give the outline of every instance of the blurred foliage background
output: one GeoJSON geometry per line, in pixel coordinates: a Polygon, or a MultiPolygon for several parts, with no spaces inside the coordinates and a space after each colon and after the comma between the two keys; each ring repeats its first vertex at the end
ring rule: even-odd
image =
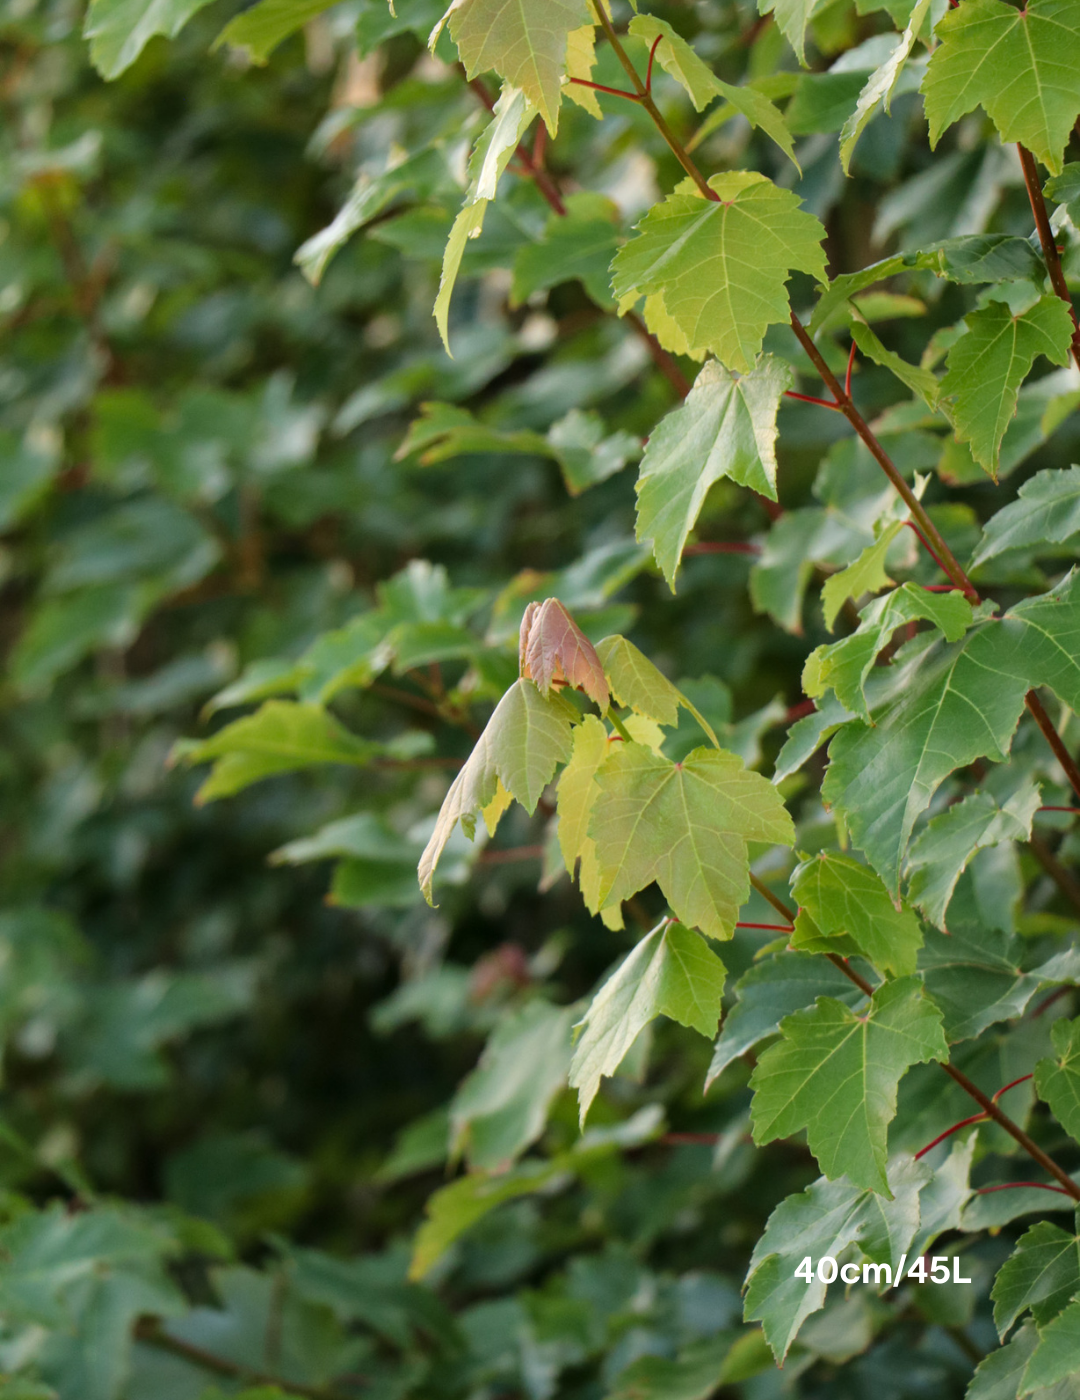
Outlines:
{"type": "MultiPolygon", "coordinates": [[[[414,864],[455,762],[469,752],[472,713],[516,674],[516,626],[529,599],[557,592],[593,638],[627,630],[754,763],[776,755],[807,652],[827,637],[808,569],[774,545],[771,606],[787,630],[751,610],[748,554],[700,551],[688,558],[675,600],[633,534],[633,472],[621,470],[676,395],[640,340],[575,282],[515,288],[506,267],[544,236],[549,212],[533,182],[513,176],[467,259],[454,306],[456,359],[442,351],[430,312],[468,144],[486,118],[474,92],[421,42],[442,7],[427,0],[348,0],[287,40],[262,69],[210,43],[232,12],[222,0],[107,86],[89,66],[79,7],[66,0],[8,0],[0,24],[0,630],[6,655],[0,742],[0,1249],[13,1265],[0,1284],[0,1395],[13,1400],[210,1400],[214,1396],[685,1397],[711,1394],[905,1397],[962,1395],[975,1357],[993,1344],[984,1288],[911,1296],[898,1311],[860,1293],[809,1324],[783,1373],[741,1318],[739,1290],[752,1248],[773,1205],[817,1176],[805,1148],[748,1146],[746,1068],[737,1064],[703,1098],[708,1042],[666,1023],[638,1044],[578,1138],[575,1102],[541,1036],[514,1150],[536,1139],[557,1170],[477,1222],[418,1284],[405,1275],[425,1200],[452,1174],[447,1107],[493,1031],[539,1006],[575,1007],[633,939],[592,919],[545,859],[546,821],[514,813],[491,845],[455,843],[435,911],[419,898],[414,864]],[[375,763],[278,770],[251,787],[216,769],[218,802],[197,799],[206,774],[176,761],[178,740],[208,737],[244,703],[296,689],[379,748],[375,763]],[[310,283],[293,256],[337,215],[358,172],[429,143],[437,152],[310,283]],[[489,438],[441,455],[442,436],[407,429],[427,401],[475,413],[489,438]]],[[[811,74],[742,0],[656,5],[727,76],[781,75],[804,177],[740,119],[713,126],[700,145],[713,168],[738,158],[793,186],[827,225],[834,272],[919,240],[983,231],[1031,233],[1020,169],[975,116],[960,124],[931,161],[919,96],[908,90],[867,130],[845,183],[835,135],[866,74],[828,73],[832,56],[890,25],[828,4],[814,18],[811,74]]],[[[551,162],[567,193],[594,191],[613,199],[625,227],[677,174],[642,113],[608,103],[603,125],[568,107],[551,162]]],[[[782,411],[780,494],[786,506],[843,514],[814,477],[858,472],[839,417],[790,401],[782,411]]],[[[939,520],[960,549],[1001,500],[931,432],[896,436],[906,464],[960,485],[939,520]]],[[[1015,481],[1076,456],[1077,418],[1045,440],[1052,381],[1030,386],[1007,463],[1015,481]]],[[[968,303],[927,275],[887,307],[890,345],[917,360],[929,326],[951,326],[968,303]]],[[[698,533],[705,544],[762,539],[769,522],[754,498],[725,482],[713,490],[698,533]]],[[[886,371],[865,366],[855,382],[866,413],[885,411],[901,392],[886,371]]],[[[725,956],[735,979],[770,935],[744,932],[725,956]]],[[[684,131],[694,115],[665,78],[661,99],[684,131]]],[[[1062,919],[1054,891],[1040,887],[1031,918],[1062,919]]],[[[980,1278],[1008,1250],[990,1239],[980,1278]]],[[[497,1111],[474,1084],[473,1118],[497,1111]]]]}

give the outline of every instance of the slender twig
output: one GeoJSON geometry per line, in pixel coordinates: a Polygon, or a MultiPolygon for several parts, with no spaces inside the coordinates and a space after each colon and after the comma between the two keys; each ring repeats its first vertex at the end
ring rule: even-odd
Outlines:
{"type": "Polygon", "coordinates": [[[740,921],[736,923],[735,927],[741,929],[769,930],[786,933],[793,933],[795,928],[791,925],[781,925],[765,923],[747,922],[740,921]]]}
{"type": "Polygon", "coordinates": [[[135,1325],[135,1336],[140,1342],[171,1353],[212,1374],[254,1385],[279,1387],[285,1395],[301,1396],[306,1400],[352,1400],[342,1392],[331,1388],[296,1382],[236,1362],[176,1337],[164,1330],[156,1319],[142,1318],[135,1325]]]}
{"type": "Polygon", "coordinates": [[[915,1160],[919,1160],[942,1142],[957,1132],[970,1125],[987,1121],[987,1115],[984,1111],[957,1122],[940,1134],[915,1154],[915,1160]]]}
{"type": "Polygon", "coordinates": [[[1067,984],[1059,987],[1045,998],[1035,1009],[1032,1013],[1032,1019],[1040,1017],[1058,1000],[1075,989],[1071,984],[1067,984]]]}
{"type": "Polygon", "coordinates": [[[1029,1073],[1011,1082],[996,1092],[993,1096],[993,1102],[997,1102],[1003,1094],[1007,1092],[1021,1084],[1030,1080],[1034,1077],[1033,1073],[1029,1073]]]}
{"type": "Polygon", "coordinates": [[[857,345],[853,339],[850,349],[846,370],[844,387],[845,393],[850,397],[852,373],[856,355],[857,345]]]}
{"type": "Polygon", "coordinates": [[[1025,702],[1029,711],[1032,715],[1066,774],[1070,784],[1077,796],[1080,797],[1080,768],[1069,752],[1035,691],[1031,690],[1026,695],[1025,702]]]}
{"type": "Polygon", "coordinates": [[[809,395],[794,391],[786,390],[784,396],[834,411],[840,411],[838,405],[820,397],[809,395]]]}
{"type": "Polygon", "coordinates": [[[1076,364],[1080,368],[1080,323],[1068,288],[1045,202],[1034,157],[1030,151],[1022,145],[1017,145],[1028,195],[1053,291],[1067,305],[1073,322],[1072,353],[1076,364]]]}
{"type": "Polygon", "coordinates": [[[579,78],[573,77],[568,80],[573,84],[618,97],[637,103],[641,100],[637,94],[579,78]]]}
{"type": "Polygon", "coordinates": [[[1080,813],[1080,807],[1070,806],[1044,805],[1037,809],[1038,812],[1053,812],[1080,813]]]}
{"type": "Polygon", "coordinates": [[[977,1189],[974,1194],[988,1194],[1000,1191],[1021,1188],[1035,1188],[1070,1195],[1064,1188],[1034,1181],[1020,1181],[1000,1184],[977,1189]]]}
{"type": "Polygon", "coordinates": [[[1028,842],[1031,852],[1055,882],[1063,894],[1076,909],[1080,911],[1080,885],[1075,878],[1062,864],[1039,836],[1032,834],[1028,842]]]}

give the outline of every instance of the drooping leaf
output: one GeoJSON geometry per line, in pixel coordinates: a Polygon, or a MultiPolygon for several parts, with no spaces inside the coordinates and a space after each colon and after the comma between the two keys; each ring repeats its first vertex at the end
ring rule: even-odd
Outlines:
{"type": "Polygon", "coordinates": [[[450,1106],[451,1147],[454,1152],[463,1152],[472,1168],[501,1170],[537,1139],[543,1131],[552,1100],[565,1083],[570,1062],[572,1011],[537,998],[499,1022],[476,1068],[462,1082],[450,1106]]]}
{"type": "Polygon", "coordinates": [[[886,527],[873,545],[868,546],[853,563],[829,577],[822,588],[822,601],[826,625],[830,631],[834,630],[836,618],[842,606],[849,598],[857,600],[867,593],[876,593],[895,583],[885,571],[885,559],[891,545],[903,527],[903,522],[896,521],[886,527]]]}
{"type": "Polygon", "coordinates": [[[455,779],[441,807],[436,827],[419,863],[418,874],[424,895],[431,903],[431,886],[437,862],[459,819],[470,837],[475,828],[476,816],[495,800],[499,783],[531,813],[559,763],[567,761],[571,752],[573,710],[556,696],[543,697],[532,681],[520,678],[503,696],[462,770],[455,779]]]}
{"type": "Polygon", "coordinates": [[[893,665],[894,681],[888,701],[872,711],[873,725],[858,722],[843,726],[833,739],[822,796],[842,812],[856,843],[862,848],[892,893],[896,894],[911,830],[941,782],[951,772],[983,756],[999,762],[1007,756],[1028,688],[1048,685],[1068,705],[1080,704],[1080,578],[1070,573],[1053,591],[1019,604],[1001,620],[985,620],[956,644],[918,638],[902,649],[893,665]]]}
{"type": "Polygon", "coordinates": [[[681,691],[632,643],[622,636],[614,635],[601,641],[597,648],[609,685],[612,696],[616,702],[665,727],[678,727],[678,707],[686,708],[696,720],[712,743],[719,748],[719,741],[710,723],[686,695],[681,691]]]}
{"type": "Polygon", "coordinates": [[[270,700],[257,711],[226,726],[208,740],[183,747],[177,753],[186,763],[214,762],[213,770],[200,789],[196,800],[203,803],[234,794],[265,777],[323,763],[338,763],[365,766],[382,747],[356,736],[319,705],[270,700]]]}
{"type": "Polygon", "coordinates": [[[568,37],[566,60],[566,75],[569,80],[564,89],[563,96],[585,110],[597,120],[603,120],[603,111],[599,103],[596,91],[584,85],[591,81],[596,60],[596,26],[592,22],[571,31],[568,37]],[[573,79],[584,80],[574,84],[573,79]]]}
{"type": "Polygon", "coordinates": [[[1080,950],[1069,948],[1028,972],[1021,971],[1022,946],[1016,936],[977,924],[959,924],[947,935],[930,929],[919,961],[927,989],[944,1016],[946,1036],[951,1044],[978,1035],[990,1025],[1022,1015],[1035,992],[1043,985],[1070,981],[1080,973],[1080,950]]]}
{"type": "Polygon", "coordinates": [[[920,1221],[919,1194],[932,1175],[929,1167],[910,1158],[898,1158],[889,1164],[890,1199],[856,1186],[848,1180],[819,1179],[804,1192],[790,1196],[774,1209],[753,1253],[748,1273],[744,1312],[747,1321],[760,1321],[778,1363],[782,1364],[805,1319],[824,1306],[827,1286],[815,1276],[809,1283],[794,1274],[803,1259],[842,1258],[855,1247],[871,1262],[888,1266],[889,1277],[909,1249],[920,1221]]]}
{"type": "Polygon", "coordinates": [[[1043,544],[1050,546],[1067,542],[1080,534],[1080,465],[1064,469],[1048,469],[1038,472],[1021,486],[1017,499],[991,517],[984,527],[983,536],[972,560],[973,568],[1011,549],[1026,548],[1036,549],[1043,544]]]}
{"type": "Polygon", "coordinates": [[[994,123],[1003,143],[1018,142],[1029,148],[1055,175],[1061,173],[1064,149],[1080,110],[1080,18],[1070,0],[1031,0],[1022,11],[1000,0],[964,0],[964,4],[946,12],[934,31],[941,42],[933,54],[922,86],[933,148],[946,128],[981,104],[994,123]]]}
{"type": "Polygon", "coordinates": [[[807,24],[814,13],[823,6],[824,0],[758,0],[758,9],[761,14],[773,14],[777,24],[792,46],[802,65],[806,67],[805,50],[805,32],[807,24]]]}
{"type": "Polygon", "coordinates": [[[940,396],[940,386],[935,374],[930,370],[912,365],[885,347],[870,326],[855,315],[851,323],[852,337],[861,352],[876,363],[887,369],[926,404],[930,410],[937,408],[940,396]]]}
{"type": "Polygon", "coordinates": [[[583,899],[591,912],[599,914],[609,927],[622,928],[622,916],[618,902],[603,910],[600,906],[600,874],[595,845],[588,831],[595,802],[600,793],[595,777],[607,758],[612,744],[622,740],[610,734],[596,716],[587,715],[574,732],[573,753],[559,780],[557,837],[565,866],[573,880],[576,876],[583,899]]]}
{"type": "Polygon", "coordinates": [[[159,34],[172,39],[193,16],[207,4],[210,0],[91,0],[83,28],[84,37],[90,40],[90,52],[93,63],[103,78],[110,79],[116,78],[134,63],[150,40],[159,34]]]}
{"type": "Polygon", "coordinates": [[[601,788],[589,826],[601,871],[600,898],[603,904],[622,901],[656,880],[679,920],[715,938],[731,937],[739,909],[749,894],[748,840],[790,845],[793,833],[792,823],[775,789],[760,775],[747,771],[736,756],[721,750],[696,749],[678,765],[639,744],[624,743],[610,755],[595,779],[601,788]]]}
{"type": "Polygon", "coordinates": [[[885,62],[872,73],[859,95],[855,109],[845,123],[840,135],[840,157],[845,174],[849,173],[851,157],[859,138],[881,102],[886,112],[890,111],[890,99],[898,78],[929,12],[930,0],[916,0],[904,32],[897,40],[885,62]]]}
{"type": "Polygon", "coordinates": [[[638,226],[638,234],[618,252],[612,266],[614,294],[621,302],[636,295],[662,294],[666,311],[686,337],[689,348],[710,350],[729,368],[746,374],[757,358],[767,326],[788,320],[787,280],[794,269],[824,277],[823,231],[817,219],[801,210],[799,198],[755,172],[730,172],[713,176],[709,184],[716,198],[710,201],[682,187],[650,211],[638,226]]]}
{"type": "Polygon", "coordinates": [[[584,1016],[570,1069],[570,1085],[578,1090],[582,1124],[603,1077],[613,1075],[643,1027],[657,1015],[665,1015],[712,1038],[719,1022],[726,970],[722,962],[697,932],[666,920],[643,939],[597,993],[584,1016]]]}
{"type": "Polygon", "coordinates": [[[772,356],[764,356],[750,373],[740,377],[730,374],[716,360],[707,361],[685,402],[661,421],[648,440],[638,479],[637,539],[651,540],[654,554],[672,590],[686,540],[697,519],[711,485],[726,477],[776,500],[776,419],[781,396],[795,381],[789,366],[772,356]]]}
{"type": "Polygon", "coordinates": [[[683,38],[665,21],[650,15],[637,15],[630,21],[629,32],[644,41],[652,51],[654,44],[656,62],[683,86],[699,113],[718,97],[723,97],[753,125],[763,130],[784,152],[798,168],[792,136],[781,113],[765,95],[751,87],[729,84],[720,79],[683,38]]]}
{"type": "Polygon", "coordinates": [[[432,46],[443,24],[447,23],[469,78],[494,70],[507,83],[522,90],[534,108],[540,112],[552,137],[556,134],[570,34],[593,20],[585,0],[545,0],[541,3],[524,3],[520,0],[454,0],[432,37],[432,46]]]}
{"type": "Polygon", "coordinates": [[[994,1304],[994,1322],[1003,1341],[1017,1320],[1029,1308],[1036,1323],[1041,1325],[1050,1321],[1062,1311],[1080,1289],[1080,1236],[1045,1221],[1035,1225],[1020,1238],[1013,1253],[998,1272],[991,1293],[994,1304]]]}
{"type": "Polygon", "coordinates": [[[737,1002],[726,1014],[706,1079],[706,1090],[731,1062],[779,1031],[780,1021],[793,1013],[812,1006],[818,997],[830,996],[853,1008],[863,1000],[863,992],[828,960],[806,954],[785,951],[753,964],[736,985],[737,1002]]]}
{"type": "Polygon", "coordinates": [[[232,19],[215,40],[214,47],[226,44],[246,50],[252,61],[264,65],[276,47],[288,37],[331,6],[334,0],[259,0],[259,2],[232,19]]]}
{"type": "MultiPolygon", "coordinates": [[[[950,401],[952,420],[958,439],[969,444],[974,459],[996,479],[999,449],[1006,429],[1015,412],[1018,393],[1038,354],[1061,366],[1068,364],[1073,326],[1068,307],[1056,296],[1046,295],[1021,314],[1015,316],[1005,303],[994,301],[964,318],[968,329],[948,352],[947,371],[940,387],[942,397],[950,401]]],[[[1005,8],[1002,0],[975,0],[1005,8]]]]}
{"type": "Polygon", "coordinates": [[[559,600],[550,597],[542,603],[529,603],[520,626],[519,653],[521,676],[533,680],[542,695],[547,695],[554,685],[563,684],[580,689],[605,712],[609,703],[609,690],[603,667],[596,651],[559,600]]]}
{"type": "Polygon", "coordinates": [[[903,975],[915,972],[918,951],[922,944],[922,932],[917,917],[909,910],[896,907],[876,874],[850,857],[826,851],[798,867],[792,879],[792,892],[825,936],[848,935],[868,959],[883,972],[903,975]]]}
{"type": "Polygon", "coordinates": [[[958,592],[934,595],[909,582],[882,598],[874,600],[862,608],[860,624],[856,632],[836,643],[818,647],[808,659],[803,672],[803,686],[807,695],[818,699],[833,689],[841,705],[869,722],[866,687],[877,657],[899,626],[911,621],[928,620],[941,629],[947,640],[958,641],[972,623],[971,604],[958,592]]]}
{"type": "Polygon", "coordinates": [[[929,822],[925,830],[912,845],[909,854],[909,897],[932,923],[944,929],[947,909],[960,876],[978,851],[1007,841],[1026,840],[1030,837],[1032,819],[1041,799],[1039,788],[1033,784],[1027,784],[1000,806],[989,793],[982,792],[969,795],[929,822]]]}
{"type": "Polygon", "coordinates": [[[887,1127],[895,1114],[897,1085],[910,1065],[948,1057],[940,1012],[925,995],[918,977],[904,977],[886,983],[875,992],[866,1013],[859,1017],[840,1001],[821,997],[813,1009],[798,1012],[781,1022],[781,1040],[761,1056],[750,1082],[755,1092],[752,1109],[754,1139],[759,1145],[807,1129],[808,1144],[824,1174],[831,1180],[845,1174],[855,1185],[889,1195],[885,1170],[887,1127]]]}
{"type": "Polygon", "coordinates": [[[1036,1090],[1042,1100],[1047,1103],[1062,1126],[1075,1139],[1080,1141],[1080,1021],[1059,1020],[1054,1022],[1051,1032],[1056,1059],[1042,1059],[1036,1067],[1035,1078],[1036,1090]]]}

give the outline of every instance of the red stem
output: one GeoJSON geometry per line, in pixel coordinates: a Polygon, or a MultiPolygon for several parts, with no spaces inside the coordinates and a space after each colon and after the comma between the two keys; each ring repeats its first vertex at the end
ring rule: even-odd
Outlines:
{"type": "Polygon", "coordinates": [[[651,95],[652,86],[653,68],[656,51],[663,37],[663,34],[657,36],[651,48],[649,57],[645,90],[647,95],[651,95]]]}
{"type": "Polygon", "coordinates": [[[635,103],[641,102],[641,98],[636,94],[590,81],[573,77],[568,80],[573,84],[626,99],[635,103]]]}
{"type": "Polygon", "coordinates": [[[987,1120],[988,1114],[982,1112],[964,1119],[949,1128],[934,1139],[915,1155],[915,1160],[919,1160],[940,1143],[958,1131],[969,1125],[987,1120]]]}
{"type": "Polygon", "coordinates": [[[857,348],[855,341],[853,340],[850,348],[845,377],[845,394],[850,397],[852,372],[857,348]]]}
{"type": "Polygon", "coordinates": [[[1034,1181],[1020,1181],[991,1186],[977,1189],[975,1194],[987,1194],[999,1191],[1029,1187],[1070,1195],[1064,1188],[1034,1181]]]}
{"type": "Polygon", "coordinates": [[[1032,1079],[1034,1076],[1032,1072],[1013,1081],[996,1092],[991,1099],[996,1104],[1002,1095],[1020,1084],[1032,1079]]]}
{"type": "Polygon", "coordinates": [[[794,931],[793,926],[778,925],[765,923],[743,922],[738,922],[735,926],[736,928],[747,929],[769,930],[790,933],[794,931]]]}
{"type": "Polygon", "coordinates": [[[941,570],[945,573],[949,573],[923,533],[913,521],[909,520],[904,523],[914,531],[928,553],[941,570]]]}
{"type": "Polygon", "coordinates": [[[1080,807],[1072,806],[1065,806],[1045,805],[1039,807],[1037,811],[1042,812],[1046,811],[1053,812],[1080,813],[1080,807]]]}
{"type": "Polygon", "coordinates": [[[834,403],[819,397],[807,395],[793,391],[785,391],[785,396],[835,411],[841,411],[838,405],[834,403]]]}

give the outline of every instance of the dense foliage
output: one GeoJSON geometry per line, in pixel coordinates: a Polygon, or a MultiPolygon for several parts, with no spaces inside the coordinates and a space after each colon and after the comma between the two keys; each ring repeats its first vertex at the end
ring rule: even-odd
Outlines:
{"type": "Polygon", "coordinates": [[[700,1400],[715,1395],[1067,1400],[1080,1394],[1080,839],[1080,580],[1068,569],[1080,536],[1080,136],[1080,0],[761,0],[650,4],[533,0],[261,0],[247,10],[191,0],[9,0],[0,70],[0,476],[3,786],[0,802],[0,1398],[11,1400],[218,1400],[222,1398],[700,1400]]]}

